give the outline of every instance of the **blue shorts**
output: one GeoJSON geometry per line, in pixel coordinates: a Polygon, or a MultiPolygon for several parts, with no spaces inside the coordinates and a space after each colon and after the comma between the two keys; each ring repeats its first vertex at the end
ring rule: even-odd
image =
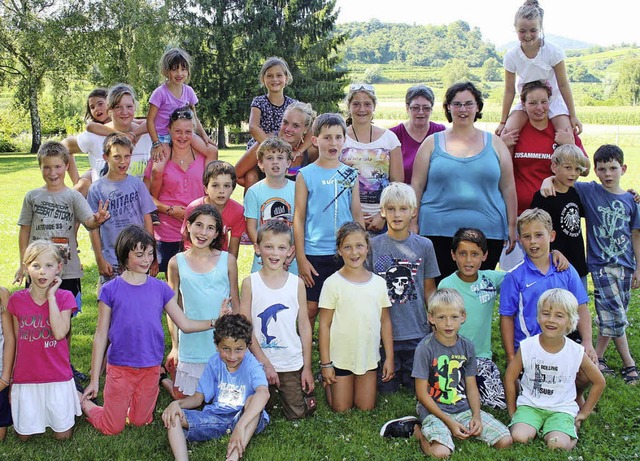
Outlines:
{"type": "MultiPolygon", "coordinates": [[[[202,410],[183,410],[190,428],[183,430],[188,441],[195,441],[200,442],[220,438],[232,432],[241,416],[242,410],[236,413],[224,414],[215,413],[208,405],[202,410]]],[[[260,415],[260,419],[254,433],[256,434],[262,432],[269,422],[269,417],[264,409],[260,415]]]]}
{"type": "Polygon", "coordinates": [[[10,388],[8,386],[0,392],[0,427],[7,427],[12,425],[11,409],[9,399],[10,388]]]}
{"type": "Polygon", "coordinates": [[[313,277],[315,283],[313,287],[306,287],[307,301],[318,302],[321,290],[326,279],[341,268],[343,265],[343,260],[335,255],[323,255],[319,256],[313,255],[306,255],[308,260],[319,275],[313,277]]]}
{"type": "Polygon", "coordinates": [[[171,134],[161,135],[158,134],[158,140],[159,142],[169,144],[171,141],[171,134]]]}

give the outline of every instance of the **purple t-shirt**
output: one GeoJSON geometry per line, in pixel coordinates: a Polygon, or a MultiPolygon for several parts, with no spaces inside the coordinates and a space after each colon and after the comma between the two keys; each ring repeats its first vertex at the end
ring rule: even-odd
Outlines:
{"type": "Polygon", "coordinates": [[[408,132],[403,122],[389,130],[395,133],[401,144],[401,149],[403,158],[404,174],[404,183],[411,185],[413,166],[417,152],[424,139],[436,132],[444,131],[446,127],[444,125],[432,122],[429,122],[429,129],[426,136],[422,141],[415,140],[408,132]]]}
{"type": "Polygon", "coordinates": [[[165,306],[174,296],[173,290],[164,282],[149,276],[143,285],[131,285],[119,276],[102,286],[98,299],[111,308],[111,318],[108,336],[110,343],[107,353],[107,362],[112,365],[142,368],[161,365],[164,353],[164,334],[161,318],[165,306]]]}
{"type": "Polygon", "coordinates": [[[150,98],[149,103],[157,107],[158,110],[155,121],[156,132],[161,136],[169,134],[169,122],[171,114],[177,109],[187,106],[194,106],[198,103],[198,99],[195,93],[191,87],[185,84],[180,98],[176,98],[170,91],[165,83],[154,90],[150,98]]]}

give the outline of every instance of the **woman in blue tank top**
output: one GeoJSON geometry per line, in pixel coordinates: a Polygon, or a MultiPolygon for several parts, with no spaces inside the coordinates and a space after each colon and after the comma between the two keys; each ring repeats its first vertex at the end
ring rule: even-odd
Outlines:
{"type": "Polygon", "coordinates": [[[482,116],[483,100],[480,92],[470,81],[452,85],[447,91],[443,106],[447,120],[453,124],[443,132],[436,133],[425,140],[416,155],[411,184],[420,202],[420,207],[415,227],[421,235],[429,237],[433,242],[442,278],[456,271],[456,266],[450,255],[452,238],[460,227],[475,227],[481,229],[488,239],[489,247],[488,257],[483,264],[482,269],[494,269],[498,261],[504,245],[509,253],[515,245],[516,199],[512,160],[508,149],[499,137],[476,128],[473,123],[482,116]]]}

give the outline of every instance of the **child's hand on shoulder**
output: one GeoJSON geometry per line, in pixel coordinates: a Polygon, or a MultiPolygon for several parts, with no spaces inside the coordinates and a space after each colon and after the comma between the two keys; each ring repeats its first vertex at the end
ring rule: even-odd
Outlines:
{"type": "Polygon", "coordinates": [[[179,401],[172,401],[169,405],[162,413],[162,418],[165,428],[169,429],[170,427],[174,427],[184,421],[184,413],[178,402],[179,401]]]}

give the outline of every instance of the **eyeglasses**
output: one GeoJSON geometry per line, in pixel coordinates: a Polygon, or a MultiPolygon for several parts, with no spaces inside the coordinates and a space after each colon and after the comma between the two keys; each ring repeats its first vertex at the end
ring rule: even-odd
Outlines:
{"type": "Polygon", "coordinates": [[[429,113],[432,111],[432,107],[430,106],[425,106],[409,106],[409,110],[414,113],[418,113],[421,111],[425,113],[429,113]]]}
{"type": "Polygon", "coordinates": [[[176,110],[172,113],[171,118],[171,120],[174,121],[180,119],[185,119],[189,120],[193,119],[194,115],[192,111],[190,110],[176,110]]]}
{"type": "Polygon", "coordinates": [[[369,84],[365,84],[363,83],[361,84],[354,84],[350,85],[349,92],[354,92],[362,90],[375,94],[375,91],[373,86],[369,84]]]}
{"type": "Polygon", "coordinates": [[[476,102],[472,101],[468,101],[463,103],[457,101],[455,102],[450,103],[450,107],[451,107],[456,110],[460,110],[463,106],[467,109],[471,109],[476,106],[476,102]]]}

